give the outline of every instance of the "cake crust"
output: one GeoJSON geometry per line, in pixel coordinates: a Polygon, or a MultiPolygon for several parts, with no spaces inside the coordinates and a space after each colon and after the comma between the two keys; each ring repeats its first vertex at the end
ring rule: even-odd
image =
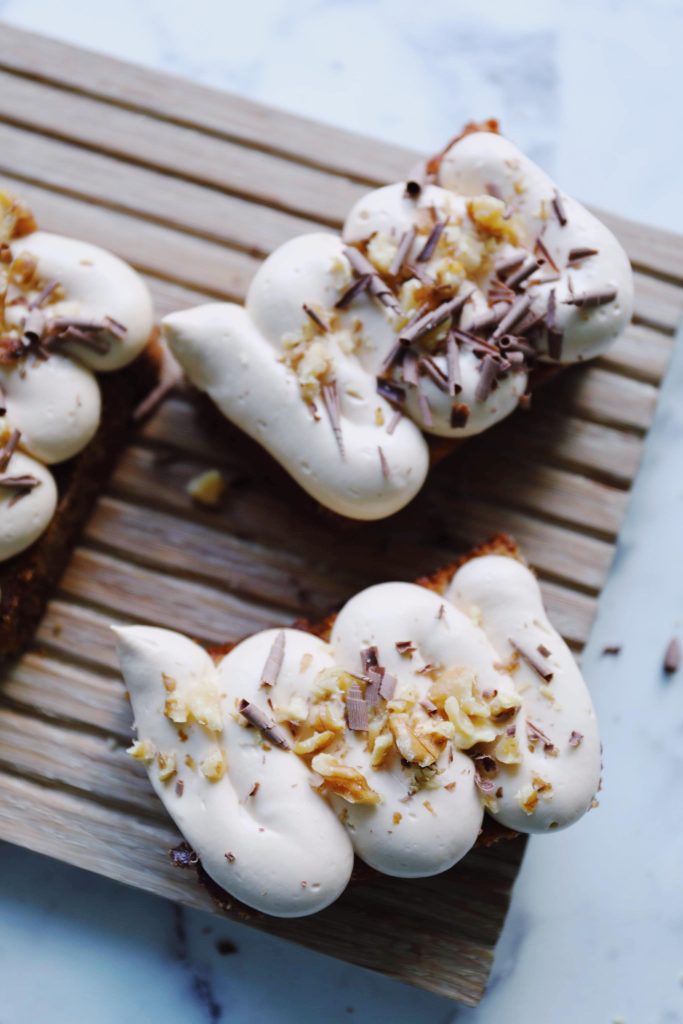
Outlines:
{"type": "Polygon", "coordinates": [[[18,655],[30,642],[50,596],[66,565],[68,558],[95,501],[107,480],[115,461],[126,442],[135,410],[158,382],[162,350],[156,328],[145,350],[135,361],[124,368],[98,377],[102,398],[101,422],[94,438],[78,455],[53,471],[58,484],[59,498],[55,514],[47,529],[29,548],[0,565],[0,660],[4,661],[18,655]]]}

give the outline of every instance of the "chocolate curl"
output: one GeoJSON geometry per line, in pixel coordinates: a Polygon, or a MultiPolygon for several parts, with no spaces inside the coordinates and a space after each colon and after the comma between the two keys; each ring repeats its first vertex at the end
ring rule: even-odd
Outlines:
{"type": "Polygon", "coordinates": [[[562,330],[557,326],[556,311],[556,300],[555,289],[551,289],[549,294],[546,314],[545,319],[547,331],[548,352],[551,358],[557,361],[561,359],[562,352],[563,334],[562,330]]]}
{"type": "Polygon", "coordinates": [[[536,651],[530,648],[522,641],[509,638],[509,643],[520,656],[546,683],[550,683],[553,679],[554,673],[538,655],[536,651]]]}
{"type": "Polygon", "coordinates": [[[582,308],[592,308],[607,304],[613,301],[617,296],[617,289],[613,287],[600,290],[588,291],[578,295],[574,295],[570,298],[563,301],[566,304],[582,308]]]}
{"type": "Polygon", "coordinates": [[[510,331],[515,325],[527,312],[531,304],[531,295],[525,294],[516,298],[498,324],[492,336],[494,338],[498,338],[510,331]]]}
{"type": "Polygon", "coordinates": [[[567,263],[568,267],[574,265],[590,257],[598,254],[598,250],[587,247],[578,247],[570,250],[567,263]]]}
{"type": "Polygon", "coordinates": [[[329,326],[313,308],[304,302],[302,308],[306,314],[323,333],[329,333],[329,326]]]}
{"type": "Polygon", "coordinates": [[[371,275],[366,274],[359,277],[348,287],[335,304],[335,308],[340,309],[345,309],[361,294],[365,292],[369,287],[371,282],[371,275]]]}
{"type": "Polygon", "coordinates": [[[469,331],[475,334],[496,326],[501,321],[503,317],[509,309],[509,303],[501,301],[494,303],[492,307],[472,319],[469,326],[469,331]]]}
{"type": "Polygon", "coordinates": [[[59,282],[55,279],[53,279],[45,286],[37,296],[33,299],[29,305],[29,310],[33,310],[41,307],[59,286],[59,282]]]}
{"type": "Polygon", "coordinates": [[[334,435],[342,459],[345,459],[345,453],[341,425],[341,413],[336,381],[322,386],[322,395],[323,401],[334,435]]]}
{"type": "Polygon", "coordinates": [[[527,254],[525,250],[521,250],[497,262],[494,267],[497,276],[502,277],[516,269],[526,260],[527,254]]]}
{"type": "Polygon", "coordinates": [[[675,636],[669,643],[666,650],[663,663],[663,669],[666,674],[672,674],[678,671],[681,659],[681,654],[680,645],[678,640],[675,636]]]}
{"type": "Polygon", "coordinates": [[[355,731],[367,731],[369,723],[368,710],[368,706],[366,701],[363,697],[360,688],[357,684],[353,684],[348,693],[346,700],[346,712],[347,724],[350,730],[355,731]]]}
{"type": "Polygon", "coordinates": [[[389,270],[389,274],[394,277],[399,275],[403,267],[403,265],[410,251],[416,236],[416,229],[414,225],[403,234],[389,270]]]}
{"type": "Polygon", "coordinates": [[[539,268],[539,262],[531,256],[514,274],[507,279],[506,283],[509,288],[515,289],[535,271],[539,268]]]}
{"type": "Polygon", "coordinates": [[[372,264],[358,249],[349,246],[344,249],[344,253],[356,273],[361,276],[370,275],[369,290],[382,304],[396,313],[400,313],[400,305],[396,297],[388,286],[381,278],[372,264]]]}
{"type": "Polygon", "coordinates": [[[417,397],[418,405],[423,424],[427,428],[431,428],[433,425],[433,419],[430,404],[418,380],[417,391],[417,397]]]}
{"type": "Polygon", "coordinates": [[[462,390],[462,381],[459,358],[459,350],[457,342],[453,332],[449,332],[446,343],[447,383],[448,389],[448,393],[453,397],[462,390]]]}
{"type": "Polygon", "coordinates": [[[429,377],[442,392],[449,393],[449,388],[448,379],[435,361],[430,357],[426,356],[419,360],[419,369],[429,377]]]}
{"type": "Polygon", "coordinates": [[[268,715],[255,705],[244,699],[240,699],[238,706],[239,713],[255,728],[261,731],[263,735],[275,745],[286,750],[292,749],[290,743],[285,734],[268,715]]]}
{"type": "Polygon", "coordinates": [[[383,675],[379,691],[380,695],[384,700],[389,701],[393,698],[397,684],[397,679],[395,675],[385,672],[383,675]]]}
{"type": "Polygon", "coordinates": [[[564,227],[567,224],[568,220],[562,199],[558,191],[556,189],[552,201],[552,207],[560,226],[564,227]]]}
{"type": "Polygon", "coordinates": [[[371,646],[366,648],[361,649],[360,654],[362,672],[367,675],[371,668],[377,668],[379,665],[378,654],[378,650],[376,646],[371,646]]]}
{"type": "Polygon", "coordinates": [[[416,258],[416,262],[420,263],[428,261],[433,254],[437,246],[442,233],[445,227],[445,222],[441,221],[437,221],[430,233],[426,241],[424,246],[416,258]]]}
{"type": "Polygon", "coordinates": [[[380,395],[393,406],[400,409],[404,406],[406,398],[406,392],[404,387],[382,378],[377,378],[377,393],[380,395]]]}
{"type": "Polygon", "coordinates": [[[285,635],[283,631],[280,631],[273,642],[261,675],[260,687],[273,687],[276,683],[283,663],[285,650],[285,635]]]}
{"type": "Polygon", "coordinates": [[[483,359],[480,366],[480,377],[475,390],[475,400],[479,402],[485,402],[490,394],[500,368],[499,362],[491,355],[487,354],[483,359]]]}
{"type": "Polygon", "coordinates": [[[40,341],[45,330],[46,322],[45,316],[38,308],[30,310],[24,322],[23,331],[23,339],[27,345],[34,344],[40,341]]]}
{"type": "Polygon", "coordinates": [[[19,430],[14,429],[11,434],[9,439],[0,451],[0,474],[5,472],[14,453],[21,435],[19,430]]]}
{"type": "Polygon", "coordinates": [[[399,335],[399,339],[405,344],[409,344],[417,340],[430,332],[460,311],[470,297],[474,289],[473,289],[445,302],[416,321],[403,328],[399,335]]]}
{"type": "Polygon", "coordinates": [[[551,268],[557,273],[559,273],[559,268],[542,239],[540,235],[536,239],[534,245],[534,249],[539,252],[543,259],[545,259],[551,268]]]}
{"type": "Polygon", "coordinates": [[[555,753],[556,747],[545,733],[531,721],[527,719],[526,724],[527,740],[532,745],[538,743],[542,744],[545,752],[549,754],[555,753]]]}

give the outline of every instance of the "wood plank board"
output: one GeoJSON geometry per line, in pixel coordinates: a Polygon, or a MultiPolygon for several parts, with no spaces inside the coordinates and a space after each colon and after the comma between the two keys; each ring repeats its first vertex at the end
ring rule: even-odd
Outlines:
{"type": "MultiPolygon", "coordinates": [[[[179,838],[139,767],[123,753],[131,729],[130,711],[116,668],[109,624],[137,621],[178,627],[207,642],[231,641],[262,627],[325,614],[363,586],[390,577],[412,580],[497,530],[517,536],[541,580],[550,614],[577,652],[588,636],[678,326],[683,316],[683,238],[606,215],[637,267],[635,322],[611,352],[594,364],[569,372],[535,398],[532,413],[517,415],[440,465],[415,503],[387,523],[344,527],[317,511],[289,480],[232,429],[212,430],[184,389],[172,395],[126,450],[86,529],[28,654],[8,670],[0,688],[0,837],[189,905],[218,910],[192,874],[172,868],[167,851],[179,838]],[[221,467],[230,483],[225,503],[216,513],[193,506],[184,488],[190,478],[206,467],[221,467]]],[[[118,252],[146,275],[160,314],[213,298],[241,299],[261,256],[298,232],[338,227],[350,203],[372,186],[403,176],[416,154],[0,25],[0,183],[29,200],[44,228],[84,238],[118,252]]],[[[418,882],[359,880],[331,910],[306,921],[284,922],[225,908],[256,927],[474,1005],[483,991],[524,844],[522,840],[476,851],[445,876],[418,882]]]]}

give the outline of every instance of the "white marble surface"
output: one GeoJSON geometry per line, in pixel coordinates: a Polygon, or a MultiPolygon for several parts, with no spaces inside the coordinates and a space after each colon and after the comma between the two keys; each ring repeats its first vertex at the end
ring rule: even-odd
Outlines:
{"type": "MultiPolygon", "coordinates": [[[[0,1024],[69,1024],[82,1018],[94,1024],[174,1024],[390,1020],[396,1024],[436,1021],[519,1024],[532,1016],[546,1024],[675,1024],[683,1021],[683,837],[679,778],[683,769],[683,674],[666,681],[659,672],[662,652],[673,631],[683,632],[683,537],[679,528],[683,511],[683,351],[679,345],[585,664],[602,720],[605,745],[605,785],[600,808],[567,834],[531,841],[487,994],[478,1011],[455,1010],[449,1002],[198,913],[180,912],[172,905],[10,847],[0,847],[0,1024]],[[603,644],[623,643],[620,657],[600,657],[603,644]],[[221,956],[215,943],[229,938],[238,951],[221,956]]],[[[683,232],[680,176],[683,63],[680,59],[683,5],[675,0],[573,0],[408,3],[386,0],[263,0],[250,6],[233,0],[117,0],[117,4],[40,0],[0,0],[0,19],[165,69],[300,112],[427,150],[435,148],[465,119],[497,114],[510,134],[579,197],[629,216],[683,232]]]]}

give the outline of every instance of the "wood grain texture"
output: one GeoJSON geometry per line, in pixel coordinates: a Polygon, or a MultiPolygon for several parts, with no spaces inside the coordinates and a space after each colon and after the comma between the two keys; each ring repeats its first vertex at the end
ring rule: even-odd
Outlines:
{"type": "MultiPolygon", "coordinates": [[[[344,524],[322,513],[265,455],[228,425],[219,423],[182,387],[172,394],[125,452],[84,533],[28,654],[7,670],[0,691],[0,837],[189,905],[231,914],[249,924],[474,1005],[482,994],[524,845],[521,841],[476,850],[446,876],[415,883],[379,878],[357,882],[335,907],[311,920],[283,922],[216,906],[193,874],[172,868],[166,851],[179,839],[140,768],[123,753],[131,730],[130,708],[116,668],[110,624],[136,621],[181,628],[207,643],[234,640],[269,625],[323,616],[363,586],[388,578],[410,579],[429,572],[499,529],[515,534],[540,579],[549,612],[571,645],[580,652],[591,626],[683,308],[683,238],[606,215],[638,268],[635,322],[610,352],[594,364],[569,372],[534,396],[534,407],[470,442],[438,466],[414,504],[383,524],[344,524]],[[229,483],[226,499],[215,512],[194,505],[184,489],[190,478],[208,467],[220,467],[229,483]]],[[[338,226],[349,205],[369,187],[405,174],[415,154],[182,81],[2,26],[0,30],[0,184],[26,197],[45,229],[79,236],[118,252],[146,275],[160,314],[213,299],[241,299],[261,257],[294,234],[338,226]]]]}

